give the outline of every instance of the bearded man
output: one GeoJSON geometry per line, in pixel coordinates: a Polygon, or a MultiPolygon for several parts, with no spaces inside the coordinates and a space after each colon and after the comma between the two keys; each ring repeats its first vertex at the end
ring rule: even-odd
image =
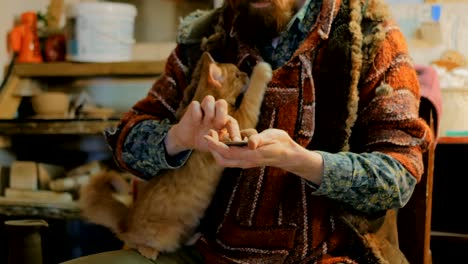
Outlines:
{"type": "MultiPolygon", "coordinates": [[[[399,250],[394,232],[382,232],[396,229],[390,210],[404,207],[423,172],[422,154],[433,140],[428,127],[418,116],[419,96],[418,81],[401,32],[388,15],[383,0],[228,0],[221,8],[205,12],[197,11],[182,21],[177,39],[178,45],[168,59],[165,72],[156,82],[146,97],[124,116],[118,129],[108,134],[109,143],[120,166],[145,179],[157,177],[160,170],[179,169],[190,155],[190,150],[210,151],[218,163],[226,168],[217,192],[199,228],[201,235],[194,245],[160,257],[155,263],[406,263],[405,259],[399,250]],[[173,111],[177,107],[194,68],[203,51],[209,51],[216,61],[233,63],[248,74],[259,61],[271,63],[274,71],[265,96],[257,129],[260,133],[251,137],[249,147],[227,147],[214,136],[206,137],[210,129],[218,130],[233,125],[225,111],[226,103],[208,97],[185,114],[187,122],[172,124],[162,120],[174,120],[173,111]],[[191,120],[191,110],[204,112],[203,120],[191,120]],[[198,126],[196,131],[188,128],[198,126]]],[[[114,251],[78,259],[69,263],[151,263],[133,251],[114,251]]]]}

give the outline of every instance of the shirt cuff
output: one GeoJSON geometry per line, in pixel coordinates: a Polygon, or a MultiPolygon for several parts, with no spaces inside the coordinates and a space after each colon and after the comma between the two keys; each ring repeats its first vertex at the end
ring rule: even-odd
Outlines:
{"type": "Polygon", "coordinates": [[[164,142],[165,137],[166,139],[167,133],[159,144],[160,148],[164,150],[164,159],[162,159],[163,165],[165,169],[177,169],[183,166],[186,162],[190,156],[193,150],[189,150],[183,151],[173,156],[170,156],[167,151],[164,142]]]}
{"type": "Polygon", "coordinates": [[[313,191],[313,195],[326,195],[340,193],[346,193],[352,186],[353,181],[353,177],[351,177],[353,173],[353,166],[351,160],[347,157],[343,155],[339,155],[320,151],[315,151],[322,156],[323,160],[323,172],[321,184],[317,185],[309,182],[309,185],[314,188],[314,184],[315,186],[315,191],[313,191]]]}
{"type": "Polygon", "coordinates": [[[145,120],[136,125],[130,132],[127,137],[124,144],[122,156],[124,162],[133,169],[141,173],[144,179],[148,180],[155,176],[160,170],[169,169],[177,169],[184,165],[191,153],[191,151],[185,151],[174,156],[169,156],[166,151],[165,147],[164,140],[171,126],[168,120],[159,121],[155,120],[145,120]]]}

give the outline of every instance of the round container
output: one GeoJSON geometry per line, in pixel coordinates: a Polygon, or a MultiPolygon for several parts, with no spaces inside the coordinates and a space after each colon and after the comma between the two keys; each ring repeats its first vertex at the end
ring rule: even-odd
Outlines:
{"type": "Polygon", "coordinates": [[[85,2],[77,4],[72,8],[68,22],[67,56],[69,60],[83,62],[115,62],[131,60],[134,41],[134,25],[137,12],[136,7],[130,4],[103,2],[85,2]]]}
{"type": "Polygon", "coordinates": [[[66,93],[60,92],[44,92],[39,94],[32,97],[31,101],[33,110],[35,111],[37,115],[44,117],[65,117],[68,111],[69,105],[69,97],[66,93]]]}
{"type": "Polygon", "coordinates": [[[10,264],[16,263],[33,264],[42,264],[43,262],[42,245],[41,230],[48,227],[48,223],[43,220],[30,220],[26,219],[24,220],[9,220],[4,222],[8,240],[6,241],[8,246],[7,255],[7,263],[10,264]]]}

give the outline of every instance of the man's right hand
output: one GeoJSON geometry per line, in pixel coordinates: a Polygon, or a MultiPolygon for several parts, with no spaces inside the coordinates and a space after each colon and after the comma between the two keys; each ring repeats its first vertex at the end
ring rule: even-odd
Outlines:
{"type": "Polygon", "coordinates": [[[211,129],[216,131],[222,135],[223,131],[227,132],[232,140],[240,140],[240,135],[238,123],[234,118],[228,115],[228,106],[225,100],[215,100],[213,96],[206,96],[201,103],[194,101],[188,106],[186,111],[179,122],[170,129],[165,139],[165,144],[168,155],[175,155],[183,151],[191,149],[205,152],[209,151],[206,139],[203,137],[208,134],[211,129]]]}

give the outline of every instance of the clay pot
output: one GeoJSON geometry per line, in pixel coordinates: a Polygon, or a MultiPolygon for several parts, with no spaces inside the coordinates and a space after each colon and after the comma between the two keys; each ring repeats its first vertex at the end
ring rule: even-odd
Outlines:
{"type": "Polygon", "coordinates": [[[42,241],[40,231],[49,225],[43,220],[11,220],[9,221],[5,221],[5,227],[8,237],[8,264],[43,264],[42,245],[42,241]]]}
{"type": "Polygon", "coordinates": [[[31,101],[33,109],[37,115],[49,117],[57,117],[57,118],[66,116],[68,112],[70,101],[69,97],[66,93],[60,92],[44,92],[39,94],[32,97],[31,101]]]}

